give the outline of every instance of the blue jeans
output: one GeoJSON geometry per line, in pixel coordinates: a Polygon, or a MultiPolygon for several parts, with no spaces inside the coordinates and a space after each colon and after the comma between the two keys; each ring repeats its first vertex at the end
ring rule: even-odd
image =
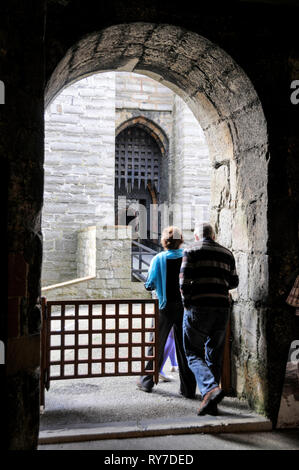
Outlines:
{"type": "Polygon", "coordinates": [[[229,308],[199,307],[192,307],[189,309],[185,309],[183,320],[183,343],[188,364],[194,375],[200,392],[202,396],[215,387],[219,386],[219,382],[221,377],[221,371],[223,350],[227,324],[229,316],[229,308]]]}

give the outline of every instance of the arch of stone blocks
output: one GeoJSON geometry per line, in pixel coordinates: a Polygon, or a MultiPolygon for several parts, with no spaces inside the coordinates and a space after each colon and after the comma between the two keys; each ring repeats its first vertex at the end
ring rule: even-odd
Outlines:
{"type": "Polygon", "coordinates": [[[211,217],[218,234],[218,240],[233,250],[236,258],[240,279],[232,320],[233,344],[232,355],[234,387],[238,395],[246,397],[255,409],[264,410],[267,404],[266,365],[267,361],[265,335],[268,287],[267,230],[267,168],[269,156],[267,126],[260,101],[252,84],[244,72],[226,52],[210,41],[192,32],[173,25],[144,23],[132,23],[111,26],[103,30],[89,34],[71,47],[56,68],[46,88],[45,101],[46,106],[64,88],[77,80],[97,72],[112,70],[133,72],[149,76],[167,86],[184,99],[198,120],[206,136],[213,169],[212,176],[212,192],[211,217]]]}
{"type": "Polygon", "coordinates": [[[166,156],[168,151],[168,139],[166,135],[162,129],[155,123],[151,120],[143,116],[138,116],[127,120],[123,122],[117,127],[115,132],[116,136],[125,129],[132,126],[137,126],[142,128],[148,132],[153,138],[156,142],[160,149],[162,156],[166,156]]]}

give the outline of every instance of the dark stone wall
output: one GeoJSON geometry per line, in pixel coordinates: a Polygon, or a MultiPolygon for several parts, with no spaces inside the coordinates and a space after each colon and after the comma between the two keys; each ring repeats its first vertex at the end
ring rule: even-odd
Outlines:
{"type": "Polygon", "coordinates": [[[138,0],[99,2],[87,0],[51,0],[47,1],[46,35],[44,44],[44,2],[40,0],[11,0],[0,7],[0,78],[5,84],[5,105],[0,105],[0,148],[5,161],[2,179],[7,180],[8,204],[7,210],[8,234],[9,288],[8,315],[1,318],[7,350],[6,372],[7,398],[5,405],[9,410],[8,423],[9,447],[13,449],[33,449],[37,445],[39,404],[38,395],[39,331],[40,313],[39,309],[40,275],[42,252],[40,227],[43,187],[43,106],[44,72],[47,80],[67,50],[84,35],[111,25],[138,21],[178,25],[206,37],[224,49],[244,70],[256,89],[262,104],[268,124],[270,149],[268,222],[269,238],[268,244],[270,289],[266,312],[268,385],[269,398],[267,412],[275,424],[278,410],[288,349],[291,340],[299,337],[298,319],[294,315],[294,311],[285,304],[285,296],[279,294],[280,285],[285,285],[287,276],[298,266],[298,211],[299,203],[298,170],[299,139],[298,135],[299,107],[290,103],[290,82],[299,78],[298,8],[282,4],[278,5],[238,2],[215,4],[211,0],[205,5],[187,0],[179,4],[170,0],[138,0]],[[44,70],[44,52],[46,60],[44,70]]]}
{"type": "Polygon", "coordinates": [[[273,65],[268,65],[268,75],[270,83],[271,69],[273,73],[273,83],[271,89],[271,98],[265,93],[265,100],[268,111],[268,124],[271,131],[271,164],[269,170],[269,186],[268,190],[270,202],[268,215],[270,234],[269,244],[270,262],[270,287],[269,292],[270,314],[268,322],[268,354],[270,367],[268,372],[269,388],[269,395],[274,404],[279,402],[283,384],[283,376],[291,340],[299,338],[299,317],[294,317],[294,309],[286,305],[285,300],[291,286],[292,275],[299,267],[299,248],[298,244],[299,226],[299,137],[298,133],[299,117],[299,105],[292,104],[290,100],[290,83],[299,78],[299,64],[298,35],[295,39],[295,28],[291,27],[292,32],[281,46],[280,53],[273,65]]]}
{"type": "Polygon", "coordinates": [[[12,1],[1,3],[0,46],[0,69],[1,79],[5,84],[5,104],[1,106],[0,127],[0,149],[8,171],[6,175],[1,172],[2,178],[9,177],[1,183],[7,188],[8,202],[7,210],[8,278],[8,314],[4,333],[6,346],[6,394],[5,409],[8,414],[8,426],[7,435],[10,449],[34,449],[37,442],[39,423],[39,341],[40,315],[39,304],[42,251],[40,224],[43,190],[43,118],[44,64],[44,7],[43,2],[31,1],[12,1]]]}

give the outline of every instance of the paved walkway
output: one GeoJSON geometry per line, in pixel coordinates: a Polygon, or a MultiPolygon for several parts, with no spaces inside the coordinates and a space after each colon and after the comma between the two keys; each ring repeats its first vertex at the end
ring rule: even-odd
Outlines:
{"type": "Polygon", "coordinates": [[[270,421],[263,417],[252,412],[245,401],[241,401],[235,398],[227,397],[222,401],[219,407],[220,415],[216,417],[208,416],[198,417],[196,412],[200,402],[199,394],[195,399],[185,399],[178,394],[179,384],[178,373],[173,373],[174,381],[167,383],[160,382],[150,394],[142,392],[136,388],[137,377],[109,377],[60,381],[52,381],[50,390],[46,394],[46,409],[41,417],[40,440],[45,443],[79,440],[108,439],[123,437],[133,437],[206,432],[212,432],[259,431],[268,430],[272,427],[270,421]]]}

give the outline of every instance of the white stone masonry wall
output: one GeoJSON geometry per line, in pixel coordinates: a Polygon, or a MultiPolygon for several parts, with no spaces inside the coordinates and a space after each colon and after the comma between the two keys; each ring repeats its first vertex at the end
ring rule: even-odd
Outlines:
{"type": "Polygon", "coordinates": [[[173,136],[174,136],[171,149],[171,170],[170,174],[171,180],[171,201],[173,205],[177,205],[176,214],[174,223],[182,227],[184,231],[185,240],[190,242],[193,238],[193,234],[189,231],[190,224],[194,228],[195,223],[199,221],[201,214],[204,220],[208,222],[210,215],[211,169],[211,163],[207,144],[204,133],[192,112],[182,99],[176,95],[174,101],[173,136]]]}
{"type": "Polygon", "coordinates": [[[77,251],[77,278],[81,278],[89,276],[96,276],[96,226],[92,226],[81,230],[78,232],[77,251]]]}
{"type": "Polygon", "coordinates": [[[122,72],[116,72],[116,108],[137,109],[144,111],[148,110],[155,111],[167,111],[172,112],[173,106],[173,99],[174,93],[168,88],[156,81],[148,77],[134,73],[122,72]]]}
{"type": "Polygon", "coordinates": [[[45,118],[45,186],[43,216],[44,253],[43,266],[43,284],[47,285],[72,279],[77,277],[76,255],[77,251],[77,231],[87,226],[98,224],[114,224],[114,164],[115,130],[115,74],[111,72],[90,76],[66,88],[47,108],[45,118]]]}
{"type": "Polygon", "coordinates": [[[100,299],[111,298],[115,299],[120,298],[126,299],[131,298],[151,298],[151,293],[145,290],[143,283],[131,281],[131,264],[132,232],[131,227],[119,226],[108,226],[104,229],[100,226],[90,228],[94,236],[95,234],[96,252],[96,267],[95,278],[81,281],[76,280],[65,284],[65,285],[47,288],[42,290],[42,294],[49,300],[78,299],[100,299]]]}

